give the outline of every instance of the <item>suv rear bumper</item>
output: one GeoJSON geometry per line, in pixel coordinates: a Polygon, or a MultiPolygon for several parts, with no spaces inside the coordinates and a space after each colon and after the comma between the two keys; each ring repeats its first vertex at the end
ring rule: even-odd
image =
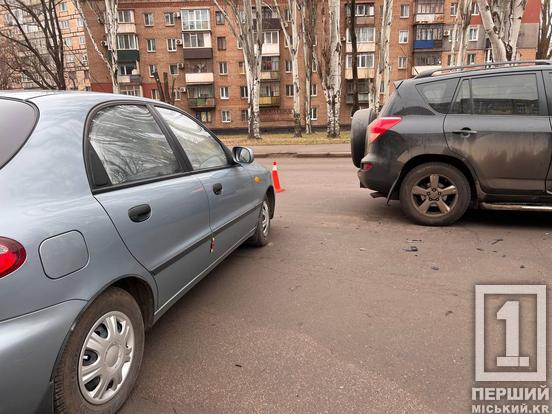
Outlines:
{"type": "Polygon", "coordinates": [[[33,413],[48,414],[52,412],[53,398],[51,379],[53,369],[66,337],[79,313],[88,302],[80,300],[71,300],[25,315],[0,322],[0,370],[2,374],[0,380],[0,414],[28,414],[33,413]]]}
{"type": "Polygon", "coordinates": [[[387,195],[392,188],[393,184],[400,173],[401,167],[387,160],[383,160],[373,153],[368,153],[362,160],[361,165],[367,164],[371,164],[371,168],[367,171],[362,169],[359,169],[357,174],[361,185],[361,187],[373,190],[387,195]]]}

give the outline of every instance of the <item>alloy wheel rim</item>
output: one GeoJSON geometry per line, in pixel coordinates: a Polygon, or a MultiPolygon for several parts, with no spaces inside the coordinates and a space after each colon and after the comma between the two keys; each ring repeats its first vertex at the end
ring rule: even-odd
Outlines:
{"type": "Polygon", "coordinates": [[[80,354],[78,370],[79,388],[84,398],[90,403],[96,405],[104,404],[116,396],[128,377],[134,358],[135,337],[132,322],[124,313],[117,311],[112,311],[99,318],[93,326],[86,338],[80,354]]]}
{"type": "Polygon", "coordinates": [[[261,220],[262,232],[265,237],[267,236],[269,232],[270,222],[270,216],[268,204],[265,202],[263,202],[261,217],[261,220]]]}
{"type": "Polygon", "coordinates": [[[451,179],[441,174],[431,174],[420,179],[411,189],[411,195],[414,206],[418,212],[426,216],[433,217],[440,217],[448,214],[455,208],[458,198],[458,192],[457,187],[451,179]]]}

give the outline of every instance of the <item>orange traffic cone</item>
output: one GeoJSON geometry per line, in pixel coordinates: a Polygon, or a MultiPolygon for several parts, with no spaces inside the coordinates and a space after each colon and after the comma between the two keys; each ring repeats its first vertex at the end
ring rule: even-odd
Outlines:
{"type": "Polygon", "coordinates": [[[275,160],[273,163],[272,173],[272,177],[275,190],[277,193],[285,191],[286,190],[282,188],[280,184],[279,175],[278,177],[277,163],[275,160]]]}

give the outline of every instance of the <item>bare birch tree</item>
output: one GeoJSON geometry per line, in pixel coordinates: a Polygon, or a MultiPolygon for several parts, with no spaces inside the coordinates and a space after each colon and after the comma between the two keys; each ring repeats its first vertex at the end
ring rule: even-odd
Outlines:
{"type": "Polygon", "coordinates": [[[541,4],[541,18],[539,30],[539,36],[538,40],[537,53],[536,55],[537,59],[552,59],[551,39],[552,41],[552,4],[550,0],[543,0],[541,4]]]}
{"type": "MultiPolygon", "coordinates": [[[[277,14],[280,21],[285,40],[285,45],[290,55],[292,65],[293,93],[293,107],[292,112],[294,120],[294,137],[301,137],[302,133],[301,118],[301,104],[299,66],[299,61],[298,57],[300,41],[299,31],[298,10],[297,0],[287,0],[287,14],[285,17],[277,0],[273,0],[274,3],[273,7],[277,14]]],[[[305,92],[310,94],[310,90],[305,92]]]]}
{"type": "Polygon", "coordinates": [[[13,81],[13,77],[15,73],[11,66],[10,62],[11,58],[10,45],[7,40],[0,38],[0,90],[4,90],[9,89],[13,81]]]}
{"type": "Polygon", "coordinates": [[[527,4],[527,0],[477,0],[485,33],[489,39],[491,44],[494,62],[501,62],[515,60],[517,59],[517,44],[521,25],[521,21],[527,4]]]}
{"type": "Polygon", "coordinates": [[[118,23],[118,0],[73,0],[74,5],[80,16],[89,39],[95,51],[106,66],[112,82],[113,93],[119,93],[118,74],[118,45],[117,41],[118,23]],[[90,14],[104,29],[105,34],[107,49],[102,46],[103,38],[93,32],[89,23],[89,18],[90,14]],[[84,7],[87,7],[86,11],[84,7]]]}
{"type": "Polygon", "coordinates": [[[304,102],[305,110],[305,130],[306,134],[313,134],[311,117],[312,109],[312,100],[311,93],[313,73],[313,63],[315,58],[316,28],[318,18],[317,13],[317,4],[316,0],[298,0],[298,5],[301,15],[301,25],[303,41],[303,54],[305,70],[305,98],[304,102]]]}
{"type": "Polygon", "coordinates": [[[467,38],[471,17],[471,13],[470,9],[471,5],[471,1],[467,0],[460,0],[457,4],[457,10],[455,20],[455,22],[451,36],[452,36],[451,43],[451,65],[463,65],[465,61],[467,49],[467,38]]]}
{"type": "Polygon", "coordinates": [[[45,89],[66,89],[64,51],[64,44],[57,9],[58,0],[0,0],[0,14],[6,18],[7,27],[0,31],[0,37],[6,40],[11,46],[9,51],[13,52],[5,62],[12,70],[25,76],[39,87],[45,89]]]}
{"type": "Polygon", "coordinates": [[[389,95],[390,70],[389,53],[390,39],[391,21],[393,5],[393,0],[384,0],[382,10],[378,59],[378,63],[376,73],[375,85],[372,86],[373,93],[370,94],[370,98],[371,102],[370,107],[378,113],[381,105],[381,96],[383,92],[384,102],[389,95]]]}
{"type": "Polygon", "coordinates": [[[322,41],[319,50],[319,59],[320,75],[326,101],[327,111],[327,134],[329,138],[334,138],[340,136],[340,119],[341,99],[342,51],[342,47],[340,31],[340,0],[323,0],[321,9],[323,32],[322,41]]]}
{"type": "Polygon", "coordinates": [[[163,102],[173,105],[175,104],[175,100],[176,96],[175,91],[175,83],[176,79],[173,77],[171,82],[169,84],[169,77],[167,72],[163,72],[163,77],[162,81],[157,71],[153,73],[153,76],[157,86],[157,90],[159,91],[159,99],[163,102]]]}
{"type": "Polygon", "coordinates": [[[264,42],[262,4],[262,0],[245,0],[241,1],[237,0],[214,0],[216,6],[223,14],[231,32],[241,45],[243,52],[245,67],[248,90],[248,111],[249,119],[248,132],[249,138],[261,139],[260,128],[260,108],[259,104],[260,98],[261,77],[262,65],[262,50],[264,42]],[[238,2],[242,4],[243,8],[240,8],[238,2]],[[224,7],[220,4],[224,3],[224,7]]]}

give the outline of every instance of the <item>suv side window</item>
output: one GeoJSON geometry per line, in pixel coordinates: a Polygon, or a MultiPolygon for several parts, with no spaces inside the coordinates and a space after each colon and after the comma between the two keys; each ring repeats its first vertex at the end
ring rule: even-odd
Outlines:
{"type": "Polygon", "coordinates": [[[514,74],[510,75],[476,78],[471,79],[471,85],[473,108],[473,113],[480,115],[540,115],[538,87],[537,84],[537,79],[535,74],[514,74]]]}
{"type": "Polygon", "coordinates": [[[157,109],[174,134],[187,155],[194,170],[198,170],[212,168],[227,166],[229,164],[226,153],[220,144],[202,126],[190,118],[176,111],[167,108],[157,107],[157,109]]]}
{"type": "Polygon", "coordinates": [[[470,81],[467,79],[462,81],[460,88],[453,105],[451,111],[452,114],[472,114],[472,105],[470,89],[470,81]]]}
{"type": "Polygon", "coordinates": [[[449,80],[432,81],[427,83],[419,84],[416,87],[430,106],[432,108],[436,111],[441,113],[446,114],[448,111],[453,98],[456,87],[458,83],[458,79],[447,79],[449,80]]]}
{"type": "Polygon", "coordinates": [[[173,174],[181,171],[180,166],[166,138],[147,107],[139,105],[118,105],[102,109],[96,113],[90,125],[88,136],[89,141],[99,160],[103,166],[111,184],[116,185],[144,179],[149,179],[173,174]]]}

